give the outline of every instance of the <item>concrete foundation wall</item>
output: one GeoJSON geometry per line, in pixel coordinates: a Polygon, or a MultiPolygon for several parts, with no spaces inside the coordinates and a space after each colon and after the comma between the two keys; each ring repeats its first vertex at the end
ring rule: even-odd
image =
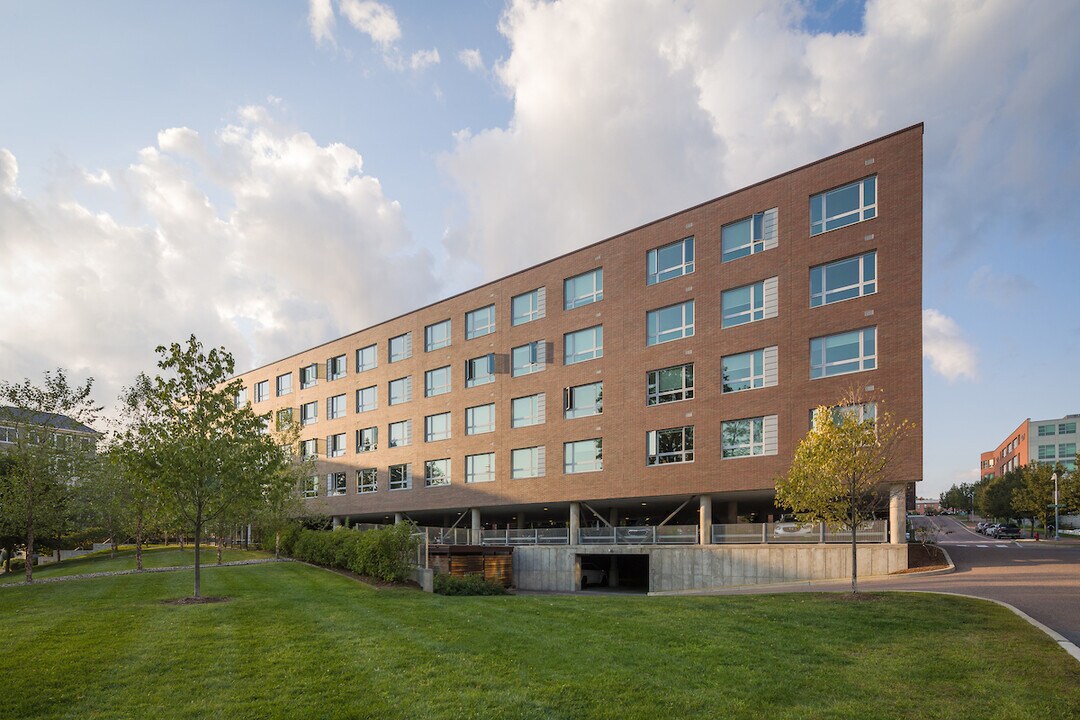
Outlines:
{"type": "MultiPolygon", "coordinates": [[[[518,589],[572,592],[577,589],[575,561],[579,555],[649,555],[649,592],[662,592],[715,589],[724,587],[810,580],[841,579],[850,577],[851,550],[849,545],[835,544],[815,545],[717,545],[674,547],[628,547],[614,546],[592,547],[517,547],[514,553],[514,582],[518,589]]],[[[908,545],[864,544],[858,547],[858,572],[860,577],[888,574],[908,568],[908,545]]]]}

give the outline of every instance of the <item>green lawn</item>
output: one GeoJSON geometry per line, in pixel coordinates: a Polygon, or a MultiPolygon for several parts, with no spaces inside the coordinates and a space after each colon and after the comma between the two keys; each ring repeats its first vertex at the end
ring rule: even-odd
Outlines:
{"type": "Polygon", "coordinates": [[[193,606],[161,605],[190,591],[190,572],[136,575],[0,590],[0,676],[9,680],[0,696],[0,718],[580,718],[965,718],[1063,718],[1080,716],[1080,666],[1046,637],[998,605],[961,598],[918,594],[885,595],[854,603],[837,596],[798,594],[753,597],[513,596],[489,598],[448,598],[404,590],[375,590],[338,575],[297,563],[206,569],[205,594],[230,596],[230,603],[193,606]]]}
{"type": "MultiPolygon", "coordinates": [[[[135,569],[136,565],[134,547],[123,546],[114,559],[108,550],[99,551],[93,554],[53,564],[36,566],[33,573],[35,580],[77,574],[135,569]]],[[[143,568],[152,568],[178,566],[192,566],[194,562],[194,554],[191,545],[185,546],[185,551],[180,551],[177,546],[145,548],[143,552],[143,568]]],[[[223,562],[269,558],[273,553],[225,549],[223,553],[223,562]]],[[[0,584],[12,582],[21,582],[25,580],[25,572],[20,570],[11,573],[0,575],[0,584]]],[[[202,547],[201,560],[204,565],[216,564],[216,548],[202,547]]]]}

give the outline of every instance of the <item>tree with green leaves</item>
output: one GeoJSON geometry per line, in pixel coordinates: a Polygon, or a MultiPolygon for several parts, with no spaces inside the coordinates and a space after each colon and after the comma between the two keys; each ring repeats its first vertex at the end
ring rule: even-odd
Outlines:
{"type": "Polygon", "coordinates": [[[796,448],[790,470],[776,481],[777,504],[790,508],[801,522],[823,522],[833,529],[848,528],[851,532],[851,567],[852,593],[857,593],[857,530],[863,523],[873,520],[888,496],[884,485],[890,480],[889,469],[897,454],[898,443],[913,430],[910,421],[896,421],[884,409],[880,401],[873,403],[858,391],[849,391],[836,407],[818,407],[814,412],[812,429],[796,448]]]}
{"type": "Polygon", "coordinates": [[[963,483],[959,485],[954,484],[946,491],[940,494],[940,503],[942,507],[954,510],[961,510],[970,511],[972,508],[972,504],[975,492],[975,485],[970,483],[963,483]]]}
{"type": "Polygon", "coordinates": [[[193,334],[185,344],[175,343],[158,347],[160,374],[152,379],[140,378],[135,385],[148,387],[145,418],[140,422],[139,436],[157,469],[157,485],[167,497],[173,510],[194,533],[194,597],[201,597],[201,547],[206,527],[220,518],[258,505],[264,484],[279,471],[284,461],[282,454],[267,431],[267,418],[256,415],[248,405],[238,406],[235,399],[242,384],[239,379],[228,381],[234,371],[234,357],[223,348],[213,348],[206,352],[193,334]]]}
{"type": "Polygon", "coordinates": [[[1017,469],[1020,484],[1012,492],[1012,504],[1017,511],[1032,518],[1032,534],[1034,533],[1035,519],[1042,519],[1043,529],[1049,528],[1051,519],[1054,515],[1054,484],[1053,475],[1057,473],[1059,480],[1059,487],[1066,473],[1065,466],[1059,462],[1054,465],[1032,462],[1017,469]]]}
{"type": "Polygon", "coordinates": [[[1020,518],[1020,514],[1013,504],[1014,491],[1022,485],[1019,470],[1015,469],[990,479],[978,485],[976,491],[976,507],[980,515],[987,518],[1006,519],[1020,518]]]}

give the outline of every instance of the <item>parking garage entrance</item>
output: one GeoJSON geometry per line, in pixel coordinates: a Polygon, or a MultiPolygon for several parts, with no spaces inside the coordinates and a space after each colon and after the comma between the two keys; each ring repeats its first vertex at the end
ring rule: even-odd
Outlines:
{"type": "Polygon", "coordinates": [[[609,589],[613,591],[647,593],[649,589],[649,553],[635,553],[633,554],[583,554],[578,556],[581,567],[581,577],[580,588],[584,590],[598,590],[609,589]]]}

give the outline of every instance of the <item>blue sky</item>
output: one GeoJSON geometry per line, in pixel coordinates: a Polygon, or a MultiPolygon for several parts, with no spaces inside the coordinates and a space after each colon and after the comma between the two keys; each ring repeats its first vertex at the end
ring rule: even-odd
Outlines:
{"type": "Polygon", "coordinates": [[[1080,356],[1080,204],[1072,197],[1080,186],[1080,4],[913,0],[904,3],[663,1],[408,3],[332,0],[285,3],[27,3],[0,1],[0,191],[0,378],[36,377],[56,364],[95,378],[107,404],[138,370],[153,367],[153,346],[196,332],[205,342],[230,346],[242,369],[330,339],[411,308],[913,123],[925,121],[925,496],[975,476],[979,451],[992,447],[1023,419],[1080,412],[1076,359],[1080,356]]]}

